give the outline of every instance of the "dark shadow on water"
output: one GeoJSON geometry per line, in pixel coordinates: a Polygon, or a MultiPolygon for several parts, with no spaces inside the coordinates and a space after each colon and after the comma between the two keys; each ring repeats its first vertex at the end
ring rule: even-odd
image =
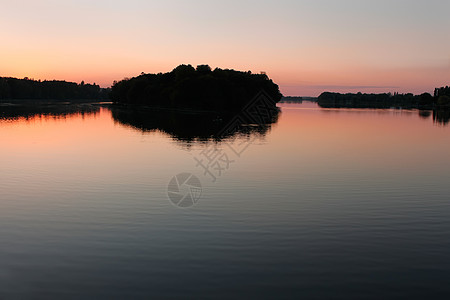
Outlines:
{"type": "Polygon", "coordinates": [[[419,117],[424,118],[422,119],[426,119],[430,117],[432,113],[432,111],[428,110],[419,110],[419,117]]]}
{"type": "Polygon", "coordinates": [[[256,135],[264,137],[279,118],[280,111],[271,100],[266,98],[264,93],[253,99],[250,105],[240,112],[229,112],[225,113],[188,110],[173,110],[140,106],[103,105],[99,103],[56,103],[48,102],[19,104],[15,103],[0,103],[0,121],[12,122],[24,120],[32,120],[36,118],[47,118],[64,119],[74,116],[90,116],[100,113],[100,107],[109,107],[114,122],[145,133],[157,131],[163,132],[171,136],[174,140],[188,145],[194,142],[222,141],[231,137],[256,135]]]}
{"type": "Polygon", "coordinates": [[[239,110],[235,112],[212,111],[161,109],[153,106],[115,105],[111,106],[112,116],[115,122],[125,125],[144,132],[160,131],[168,134],[175,140],[187,146],[194,142],[203,142],[214,141],[219,142],[225,139],[237,136],[249,136],[253,134],[265,136],[273,124],[277,122],[280,112],[279,108],[276,106],[277,100],[262,90],[251,99],[239,110]]]}
{"type": "Polygon", "coordinates": [[[76,115],[86,116],[99,113],[101,107],[89,104],[60,104],[46,103],[48,104],[30,105],[4,104],[0,105],[0,120],[6,121],[27,120],[39,117],[61,118],[64,119],[68,117],[76,115]]]}
{"type": "Polygon", "coordinates": [[[181,111],[153,110],[149,108],[135,107],[111,107],[112,115],[115,122],[143,132],[151,132],[160,131],[170,135],[173,139],[182,143],[217,141],[237,136],[246,136],[254,134],[265,136],[273,125],[277,122],[280,112],[279,110],[273,111],[269,114],[261,116],[256,120],[247,118],[235,113],[191,112],[181,111]]]}
{"type": "Polygon", "coordinates": [[[449,124],[450,118],[450,110],[446,109],[447,110],[434,110],[433,113],[433,121],[438,124],[444,125],[444,126],[449,124]]]}
{"type": "Polygon", "coordinates": [[[421,109],[404,109],[390,108],[370,107],[360,108],[362,107],[349,105],[337,107],[327,107],[318,105],[323,109],[321,111],[325,113],[338,113],[342,111],[348,111],[349,108],[353,113],[363,113],[370,110],[379,114],[383,114],[388,113],[392,111],[397,111],[403,114],[407,113],[410,114],[415,114],[417,113],[420,118],[425,119],[432,117],[434,123],[438,125],[448,126],[450,122],[450,109],[429,109],[425,110],[421,109]]]}
{"type": "Polygon", "coordinates": [[[436,124],[445,126],[449,125],[450,119],[450,110],[446,109],[437,109],[433,110],[419,110],[419,116],[422,118],[427,119],[431,117],[433,118],[433,122],[436,124]]]}

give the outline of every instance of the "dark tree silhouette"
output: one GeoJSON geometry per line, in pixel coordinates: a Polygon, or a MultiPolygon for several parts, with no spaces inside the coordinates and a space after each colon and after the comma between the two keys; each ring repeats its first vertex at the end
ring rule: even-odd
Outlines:
{"type": "Polygon", "coordinates": [[[400,94],[396,93],[392,95],[391,93],[373,94],[364,94],[360,93],[354,94],[349,93],[345,94],[326,92],[322,93],[318,98],[318,104],[322,107],[332,107],[337,108],[341,107],[352,108],[408,108],[429,109],[450,107],[450,89],[447,87],[443,88],[435,89],[434,97],[428,93],[424,93],[420,95],[414,95],[410,93],[404,94],[400,94]]]}
{"type": "Polygon", "coordinates": [[[139,104],[172,108],[188,108],[219,111],[239,111],[259,92],[263,90],[277,103],[282,96],[277,85],[264,74],[254,74],[232,70],[217,68],[213,70],[207,65],[199,65],[196,69],[190,65],[180,65],[168,73],[146,74],[114,83],[111,92],[111,99],[118,104],[139,104]]]}
{"type": "Polygon", "coordinates": [[[110,89],[103,89],[99,86],[95,84],[85,84],[83,80],[80,84],[63,81],[38,81],[27,78],[21,79],[6,77],[0,77],[0,99],[16,100],[31,99],[59,100],[100,99],[108,99],[108,96],[110,89]]]}

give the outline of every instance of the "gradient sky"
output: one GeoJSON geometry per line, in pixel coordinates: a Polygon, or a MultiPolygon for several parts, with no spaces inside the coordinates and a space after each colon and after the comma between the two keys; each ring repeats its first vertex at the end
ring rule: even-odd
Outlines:
{"type": "Polygon", "coordinates": [[[245,0],[214,1],[198,0],[181,1],[121,0],[22,0],[10,1],[0,0],[0,39],[0,76],[27,77],[38,79],[62,79],[70,81],[96,82],[104,87],[111,85],[113,81],[147,72],[155,73],[169,71],[179,64],[208,64],[213,67],[230,68],[241,70],[264,71],[278,84],[285,95],[317,96],[321,91],[357,92],[406,92],[421,93],[450,83],[450,1],[446,0],[310,0],[249,1],[245,0]]]}

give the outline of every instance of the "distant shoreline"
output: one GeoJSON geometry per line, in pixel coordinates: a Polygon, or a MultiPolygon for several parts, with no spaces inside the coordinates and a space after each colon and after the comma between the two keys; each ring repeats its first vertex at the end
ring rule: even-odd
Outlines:
{"type": "Polygon", "coordinates": [[[428,110],[437,109],[450,109],[450,89],[447,85],[446,87],[436,88],[434,94],[425,93],[418,95],[414,95],[410,93],[405,94],[393,93],[395,94],[388,93],[374,94],[352,93],[343,94],[339,93],[327,92],[322,93],[318,98],[318,106],[325,108],[380,108],[384,109],[391,108],[418,109],[428,110]]]}

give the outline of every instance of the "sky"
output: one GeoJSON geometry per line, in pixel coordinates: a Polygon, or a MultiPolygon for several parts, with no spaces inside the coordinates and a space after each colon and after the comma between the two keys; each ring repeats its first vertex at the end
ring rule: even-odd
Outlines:
{"type": "Polygon", "coordinates": [[[258,73],[263,71],[278,84],[283,95],[317,96],[324,91],[349,92],[432,92],[434,88],[450,84],[450,0],[283,0],[271,1],[230,0],[226,1],[186,0],[173,1],[131,0],[20,0],[10,1],[0,0],[0,76],[41,79],[94,82],[104,87],[112,86],[113,81],[146,73],[168,72],[180,64],[208,64],[213,68],[227,68],[258,73]]]}

